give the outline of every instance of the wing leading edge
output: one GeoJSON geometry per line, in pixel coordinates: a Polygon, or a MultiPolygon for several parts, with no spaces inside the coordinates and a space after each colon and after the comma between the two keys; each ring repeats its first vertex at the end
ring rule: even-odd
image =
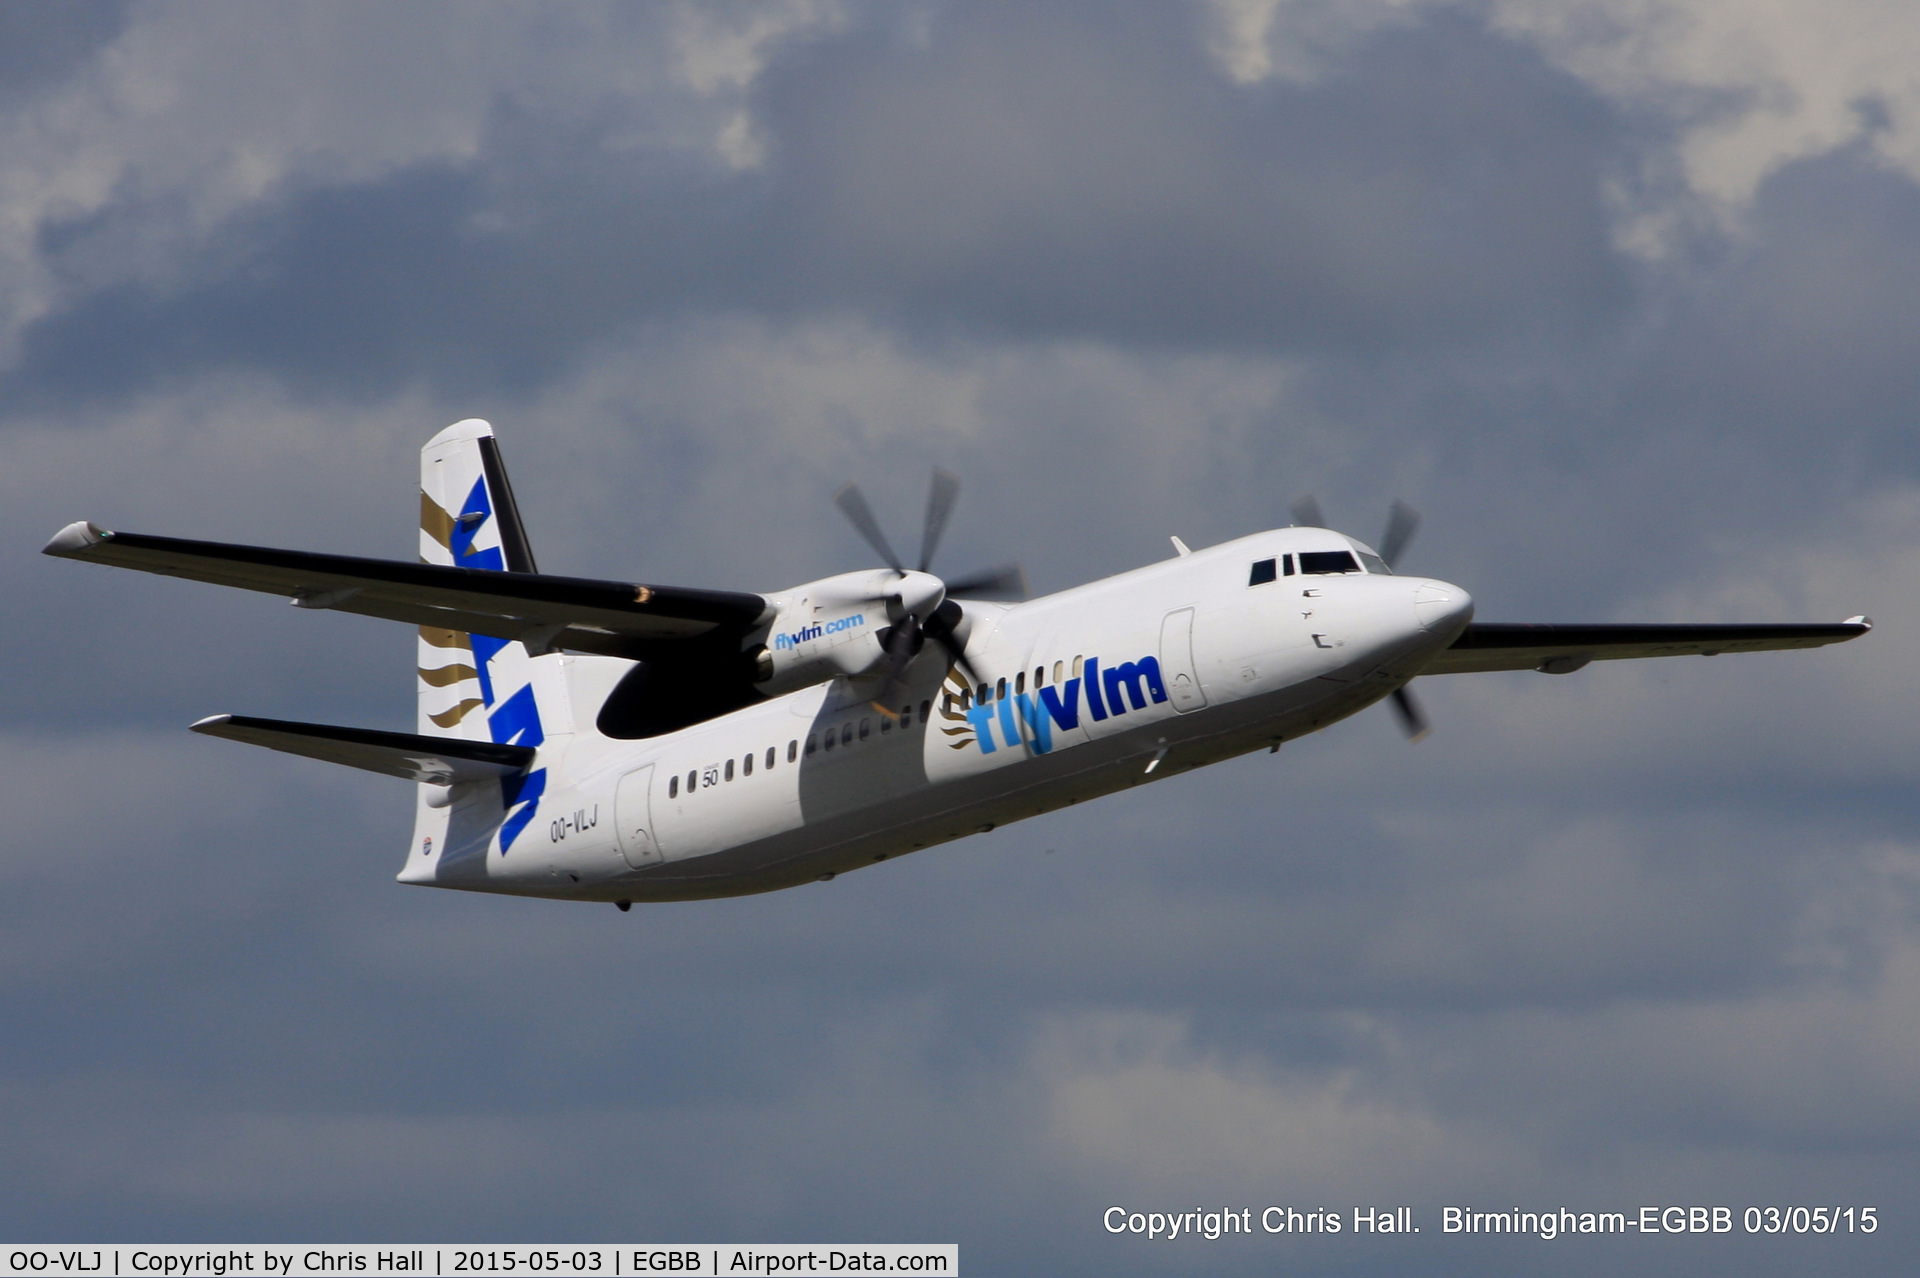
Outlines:
{"type": "Polygon", "coordinates": [[[1873,629],[1870,619],[1858,617],[1839,623],[1767,624],[1584,624],[1471,623],[1452,646],[1437,655],[1423,673],[1429,674],[1519,670],[1568,673],[1592,661],[1810,648],[1851,640],[1873,629]]]}
{"type": "Polygon", "coordinates": [[[605,581],[526,572],[501,572],[208,542],[105,530],[82,520],[62,529],[42,550],[46,554],[286,596],[298,606],[341,611],[519,641],[539,651],[562,647],[614,655],[638,655],[635,646],[655,641],[697,639],[722,629],[742,633],[759,623],[770,607],[761,595],[605,581]]]}

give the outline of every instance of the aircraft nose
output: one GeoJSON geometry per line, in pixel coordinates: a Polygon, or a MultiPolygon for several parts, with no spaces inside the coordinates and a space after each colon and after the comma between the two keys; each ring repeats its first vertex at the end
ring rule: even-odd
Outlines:
{"type": "Polygon", "coordinates": [[[1472,598],[1464,589],[1443,581],[1424,579],[1417,584],[1412,593],[1413,608],[1419,624],[1425,631],[1447,635],[1449,639],[1463,630],[1473,615],[1474,606],[1472,598]]]}

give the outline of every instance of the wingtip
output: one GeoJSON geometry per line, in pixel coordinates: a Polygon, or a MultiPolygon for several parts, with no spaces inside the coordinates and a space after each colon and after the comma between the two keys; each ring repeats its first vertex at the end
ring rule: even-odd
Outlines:
{"type": "Polygon", "coordinates": [[[1857,615],[1847,618],[1843,624],[1859,626],[1865,631],[1871,631],[1874,624],[1869,616],[1857,615]]]}
{"type": "Polygon", "coordinates": [[[42,553],[55,556],[71,556],[83,553],[112,535],[88,521],[82,520],[70,524],[61,529],[43,546],[42,553]]]}
{"type": "Polygon", "coordinates": [[[208,733],[229,723],[233,717],[231,713],[223,713],[208,716],[189,725],[189,730],[198,733],[208,733]]]}

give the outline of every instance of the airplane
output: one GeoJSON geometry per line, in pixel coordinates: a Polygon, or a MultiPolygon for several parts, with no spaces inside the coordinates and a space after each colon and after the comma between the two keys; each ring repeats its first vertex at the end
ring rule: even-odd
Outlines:
{"type": "Polygon", "coordinates": [[[849,484],[835,501],[886,564],[759,595],[551,575],[538,571],[491,425],[473,418],[441,430],[421,450],[419,564],[109,531],[81,520],[55,534],[43,553],[285,596],[297,607],[363,614],[418,626],[417,733],[403,733],[220,714],[193,723],[193,731],[415,781],[417,811],[400,883],[616,905],[736,896],[795,887],[1294,739],[1388,700],[1412,737],[1428,726],[1407,685],[1417,677],[1504,669],[1569,674],[1593,661],[1818,647],[1867,634],[1868,618],[1816,624],[1529,624],[1476,622],[1469,592],[1445,581],[1394,573],[1418,517],[1396,502],[1378,549],[1327,527],[1311,498],[1294,504],[1294,524],[1193,551],[1174,536],[1175,557],[1029,601],[1017,567],[943,581],[929,567],[959,492],[954,477],[936,470],[915,567],[895,555],[860,491],[849,484]]]}

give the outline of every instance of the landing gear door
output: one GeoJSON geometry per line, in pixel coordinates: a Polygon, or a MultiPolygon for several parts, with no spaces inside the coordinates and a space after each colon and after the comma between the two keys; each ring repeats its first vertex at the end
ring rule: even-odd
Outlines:
{"type": "Polygon", "coordinates": [[[648,764],[622,777],[616,790],[615,811],[621,854],[630,867],[637,869],[660,863],[662,856],[651,819],[649,799],[655,765],[648,764]]]}
{"type": "Polygon", "coordinates": [[[1176,712],[1185,713],[1204,707],[1208,702],[1196,674],[1192,649],[1193,607],[1170,612],[1163,621],[1160,645],[1160,660],[1168,694],[1176,712]]]}

